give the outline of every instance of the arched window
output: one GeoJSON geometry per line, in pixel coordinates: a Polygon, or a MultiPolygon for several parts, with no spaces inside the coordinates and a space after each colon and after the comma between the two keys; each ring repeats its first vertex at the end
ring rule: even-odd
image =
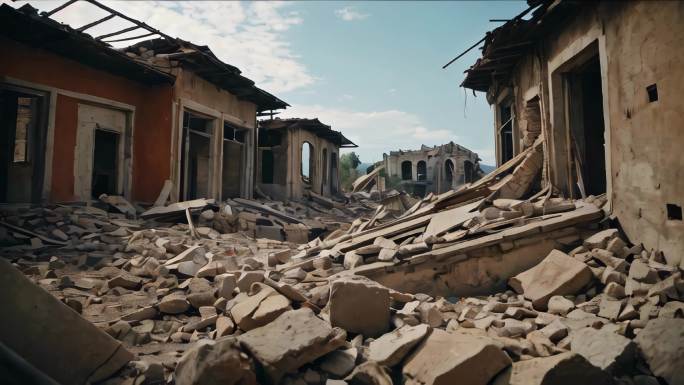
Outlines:
{"type": "Polygon", "coordinates": [[[474,166],[472,162],[468,160],[464,160],[464,182],[467,183],[472,183],[474,180],[475,175],[475,171],[474,166]]]}
{"type": "Polygon", "coordinates": [[[412,180],[412,165],[411,161],[402,161],[401,166],[402,180],[412,180]]]}
{"type": "Polygon", "coordinates": [[[454,168],[454,164],[451,159],[447,159],[445,162],[445,177],[446,183],[450,186],[452,186],[453,182],[454,168]]]}
{"type": "Polygon", "coordinates": [[[313,157],[314,149],[311,143],[307,142],[303,142],[301,150],[301,162],[300,169],[302,178],[305,182],[310,183],[312,178],[313,168],[313,157]]]}
{"type": "Polygon", "coordinates": [[[426,162],[421,160],[417,164],[417,180],[420,181],[425,181],[427,178],[427,167],[426,162]]]}

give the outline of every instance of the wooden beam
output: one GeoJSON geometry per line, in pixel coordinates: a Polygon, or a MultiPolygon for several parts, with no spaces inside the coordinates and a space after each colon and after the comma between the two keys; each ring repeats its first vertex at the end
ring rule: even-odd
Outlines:
{"type": "Polygon", "coordinates": [[[69,6],[77,1],[78,0],[70,0],[63,4],[48,12],[43,12],[41,15],[45,17],[49,17],[59,11],[69,6]]]}
{"type": "Polygon", "coordinates": [[[103,35],[97,37],[96,40],[101,40],[105,38],[113,36],[132,31],[136,29],[140,28],[140,27],[136,25],[136,26],[129,27],[115,32],[103,35]]]}
{"type": "Polygon", "coordinates": [[[104,17],[91,23],[85,25],[75,30],[79,31],[77,32],[82,32],[90,28],[115,17],[117,15],[111,14],[109,15],[104,17]]]}
{"type": "Polygon", "coordinates": [[[131,37],[118,39],[105,41],[103,42],[108,43],[116,42],[133,40],[135,39],[142,38],[154,35],[158,34],[157,33],[151,32],[150,33],[144,34],[131,37]]]}

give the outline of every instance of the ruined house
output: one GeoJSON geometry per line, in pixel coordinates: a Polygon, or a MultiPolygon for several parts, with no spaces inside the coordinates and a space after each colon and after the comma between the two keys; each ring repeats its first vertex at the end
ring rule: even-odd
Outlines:
{"type": "Polygon", "coordinates": [[[684,52],[682,46],[684,7],[681,2],[583,2],[546,0],[529,2],[530,8],[486,35],[481,58],[466,71],[463,87],[485,93],[494,111],[497,165],[502,165],[539,141],[536,151],[543,158],[540,185],[571,198],[607,194],[607,209],[618,221],[632,242],[662,250],[670,262],[676,264],[684,249],[682,210],[684,203],[684,181],[679,153],[684,144],[684,133],[679,126],[678,117],[684,112],[678,96],[684,89],[684,52]]]}
{"type": "Polygon", "coordinates": [[[452,142],[443,145],[430,147],[424,145],[418,150],[404,150],[392,151],[388,154],[383,154],[383,164],[385,168],[385,172],[388,177],[401,180],[402,188],[418,196],[423,196],[429,192],[440,193],[453,189],[466,183],[471,183],[480,178],[482,172],[479,167],[479,158],[477,154],[464,147],[452,142]]]}
{"type": "Polygon", "coordinates": [[[261,111],[285,108],[287,103],[257,87],[236,68],[220,61],[208,48],[173,38],[142,23],[94,1],[89,3],[109,13],[107,17],[76,28],[61,24],[50,17],[57,12],[69,12],[70,1],[49,12],[39,13],[28,4],[17,10],[7,5],[0,6],[0,42],[4,56],[0,63],[0,147],[0,202],[23,203],[85,201],[96,198],[102,193],[120,195],[130,200],[153,202],[168,179],[171,183],[170,199],[250,197],[253,191],[257,114],[261,111]],[[132,27],[98,36],[86,34],[90,28],[116,17],[129,21],[132,27]],[[124,49],[114,49],[111,43],[149,37],[153,40],[143,41],[124,49]]]}
{"type": "Polygon", "coordinates": [[[258,150],[259,168],[257,174],[257,184],[263,193],[277,199],[300,199],[309,191],[329,198],[339,193],[339,153],[341,148],[353,148],[357,146],[342,134],[316,119],[303,119],[299,118],[277,119],[259,121],[259,141],[258,150]]]}

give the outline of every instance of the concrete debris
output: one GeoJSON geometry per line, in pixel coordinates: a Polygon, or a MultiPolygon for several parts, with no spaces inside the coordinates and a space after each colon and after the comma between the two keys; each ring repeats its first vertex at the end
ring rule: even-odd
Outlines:
{"type": "MultiPolygon", "coordinates": [[[[399,213],[388,211],[362,191],[349,195],[349,206],[311,195],[307,203],[235,200],[222,203],[200,200],[152,208],[142,220],[111,206],[42,208],[7,214],[0,221],[14,245],[0,251],[13,265],[12,272],[25,274],[64,310],[51,313],[51,325],[66,319],[99,327],[109,342],[92,345],[119,347],[111,361],[96,372],[96,379],[110,378],[111,383],[178,383],[390,384],[487,383],[507,384],[540,383],[608,383],[626,378],[635,383],[649,383],[655,376],[677,384],[681,353],[677,335],[684,312],[684,283],[679,268],[666,265],[658,253],[629,244],[615,229],[599,229],[602,199],[574,201],[542,197],[528,199],[487,199],[497,181],[486,177],[464,189],[426,197],[399,213]],[[195,230],[184,222],[187,208],[195,230]]],[[[11,313],[29,319],[36,315],[13,300],[11,313]]],[[[9,347],[36,365],[31,354],[18,343],[9,347]]],[[[11,335],[28,335],[26,322],[17,322],[11,335]]],[[[510,195],[523,190],[525,184],[507,182],[510,195]]],[[[76,354],[47,340],[59,355],[76,354]]],[[[58,378],[46,357],[41,370],[58,378]]],[[[98,366],[106,358],[89,354],[98,366]]],[[[535,168],[534,156],[521,164],[535,168]]],[[[81,347],[82,336],[68,337],[81,347]]]]}

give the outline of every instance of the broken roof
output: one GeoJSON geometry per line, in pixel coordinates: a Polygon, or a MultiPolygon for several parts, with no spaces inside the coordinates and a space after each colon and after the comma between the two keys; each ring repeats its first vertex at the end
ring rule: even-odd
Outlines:
{"type": "Polygon", "coordinates": [[[18,9],[5,5],[0,6],[0,33],[22,43],[43,48],[98,69],[139,81],[146,84],[175,83],[175,76],[169,73],[169,66],[157,66],[153,62],[130,55],[130,51],[141,46],[167,55],[177,54],[173,59],[193,69],[198,75],[230,92],[241,99],[256,103],[258,112],[286,108],[288,104],[275,96],[255,86],[255,82],[243,76],[239,69],[219,60],[207,46],[199,46],[177,38],[173,38],[141,22],[123,14],[94,0],[84,0],[102,10],[108,15],[78,28],[73,28],[50,18],[54,13],[61,12],[76,1],[71,0],[52,10],[39,14],[36,9],[27,4],[18,9]],[[84,32],[114,17],[118,17],[132,24],[131,27],[94,37],[84,32]],[[159,38],[143,41],[124,49],[116,49],[109,43],[134,40],[150,36],[159,38]],[[142,35],[130,36],[126,34],[141,29],[147,31],[142,35]]]}
{"type": "Polygon", "coordinates": [[[291,118],[285,119],[275,118],[275,119],[259,121],[259,126],[269,129],[304,129],[310,131],[318,136],[334,143],[340,147],[352,148],[359,147],[339,132],[331,129],[331,126],[324,124],[316,118],[312,119],[298,118],[291,118]]]}
{"type": "Polygon", "coordinates": [[[0,7],[0,34],[25,44],[40,47],[60,55],[83,63],[94,68],[99,69],[146,84],[173,84],[175,77],[144,63],[140,63],[132,60],[124,53],[111,48],[107,43],[95,39],[84,33],[44,16],[40,16],[36,9],[27,4],[18,9],[3,3],[0,7]]]}
{"type": "Polygon", "coordinates": [[[487,92],[492,84],[499,82],[506,82],[520,59],[530,51],[538,41],[546,36],[546,31],[550,28],[558,26],[562,18],[566,18],[570,15],[569,11],[582,3],[560,0],[528,0],[529,8],[500,26],[486,34],[483,40],[482,55],[470,68],[465,71],[466,76],[460,86],[482,92],[487,92]],[[528,12],[533,12],[529,20],[522,19],[528,12]]]}

